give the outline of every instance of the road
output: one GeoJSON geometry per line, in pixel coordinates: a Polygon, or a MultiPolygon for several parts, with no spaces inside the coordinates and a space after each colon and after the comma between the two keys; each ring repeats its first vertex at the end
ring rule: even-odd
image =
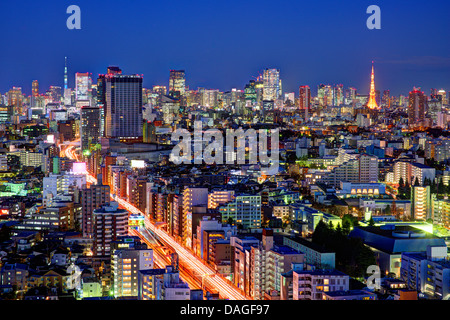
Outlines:
{"type": "MultiPolygon", "coordinates": [[[[180,271],[180,277],[190,285],[191,289],[196,289],[200,287],[205,288],[211,292],[218,291],[220,298],[232,300],[248,300],[248,298],[237,288],[231,283],[225,279],[191,252],[177,242],[163,230],[156,227],[148,218],[146,215],[130,203],[125,200],[111,194],[111,198],[119,203],[120,205],[131,213],[141,215],[145,217],[145,227],[149,234],[156,237],[158,241],[162,242],[166,246],[178,254],[180,271]]],[[[155,245],[150,238],[144,231],[133,230],[132,234],[137,235],[151,247],[154,247],[156,252],[156,264],[161,267],[165,263],[166,265],[170,263],[161,251],[155,245]]],[[[79,159],[75,149],[77,144],[76,141],[70,144],[60,152],[66,157],[78,161],[79,159]]],[[[97,183],[97,179],[86,171],[86,178],[87,182],[92,184],[97,183]]]]}

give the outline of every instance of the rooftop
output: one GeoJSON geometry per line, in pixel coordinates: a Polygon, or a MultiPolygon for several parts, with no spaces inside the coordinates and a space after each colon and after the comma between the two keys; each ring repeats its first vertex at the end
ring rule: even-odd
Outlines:
{"type": "Polygon", "coordinates": [[[355,238],[360,238],[367,245],[384,252],[392,254],[394,253],[413,252],[426,252],[428,246],[445,246],[445,240],[411,226],[400,225],[380,226],[355,227],[350,233],[348,237],[355,238]]]}
{"type": "Polygon", "coordinates": [[[293,241],[299,244],[307,247],[311,249],[320,253],[332,253],[331,251],[327,250],[326,250],[321,246],[317,244],[307,240],[299,236],[290,236],[292,237],[287,237],[285,238],[293,241]]]}
{"type": "Polygon", "coordinates": [[[139,274],[140,273],[144,275],[160,275],[165,274],[165,269],[150,269],[146,270],[139,270],[139,274]]]}
{"type": "Polygon", "coordinates": [[[283,245],[279,246],[274,246],[274,247],[271,251],[278,253],[283,255],[302,254],[302,253],[298,251],[293,249],[293,248],[283,245]]]}
{"type": "Polygon", "coordinates": [[[428,166],[417,162],[415,162],[411,164],[414,165],[416,167],[426,169],[435,169],[433,168],[428,166]]]}
{"type": "Polygon", "coordinates": [[[327,295],[331,297],[342,297],[349,296],[368,295],[374,295],[374,293],[362,290],[349,290],[347,291],[332,291],[325,293],[327,295]]]}
{"type": "Polygon", "coordinates": [[[331,270],[310,270],[294,271],[294,273],[301,274],[318,275],[318,276],[322,275],[343,276],[348,276],[348,275],[342,272],[335,269],[331,270]]]}

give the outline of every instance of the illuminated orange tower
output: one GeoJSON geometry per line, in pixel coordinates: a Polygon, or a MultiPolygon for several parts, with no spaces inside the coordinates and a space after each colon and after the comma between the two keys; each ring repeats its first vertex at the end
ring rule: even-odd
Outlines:
{"type": "Polygon", "coordinates": [[[373,60],[372,63],[372,67],[371,80],[370,91],[370,95],[369,100],[367,105],[369,109],[378,109],[378,106],[376,102],[375,91],[374,77],[374,73],[373,60]]]}

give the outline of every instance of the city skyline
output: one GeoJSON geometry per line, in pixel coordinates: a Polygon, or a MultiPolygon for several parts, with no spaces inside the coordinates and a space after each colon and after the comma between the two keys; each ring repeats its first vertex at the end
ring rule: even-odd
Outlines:
{"type": "MultiPolygon", "coordinates": [[[[57,80],[47,87],[41,83],[40,79],[33,79],[30,86],[26,85],[17,84],[10,87],[3,92],[5,93],[15,87],[22,89],[22,93],[26,96],[33,96],[33,84],[36,80],[39,84],[37,89],[39,94],[43,94],[52,87],[56,86],[65,89],[67,84],[68,88],[76,91],[76,82],[77,74],[89,74],[92,81],[92,85],[96,85],[96,79],[104,74],[104,71],[97,74],[88,71],[78,72],[80,71],[68,72],[65,63],[62,81],[63,85],[56,84],[57,80]]],[[[318,95],[318,88],[322,85],[328,85],[333,87],[342,85],[345,88],[352,88],[356,89],[358,95],[370,96],[371,91],[372,73],[376,67],[376,62],[371,61],[371,70],[368,74],[368,80],[360,87],[352,85],[344,84],[338,81],[333,83],[323,82],[312,85],[308,83],[301,83],[292,90],[280,90],[283,94],[294,93],[298,98],[298,89],[304,86],[308,86],[311,90],[311,95],[318,95]]],[[[208,86],[189,86],[189,70],[178,70],[188,74],[184,80],[187,89],[196,91],[201,88],[216,90],[223,92],[230,91],[234,89],[244,91],[246,85],[251,81],[255,81],[259,78],[262,82],[265,70],[278,70],[280,80],[284,80],[283,76],[283,72],[275,67],[268,67],[262,69],[256,76],[250,75],[242,87],[237,87],[219,88],[208,86]]],[[[415,85],[403,92],[394,92],[388,88],[379,88],[378,80],[375,80],[376,85],[375,90],[379,92],[389,91],[391,96],[408,96],[409,92],[417,88],[429,95],[430,90],[443,90],[450,93],[450,88],[439,86],[431,87],[415,85]]],[[[167,69],[167,80],[163,83],[154,83],[150,86],[143,73],[126,72],[124,73],[130,75],[139,74],[143,79],[143,88],[150,89],[154,87],[165,86],[169,95],[171,83],[170,75],[174,69],[167,69]]],[[[117,67],[123,67],[118,64],[109,64],[104,68],[117,67]]],[[[283,81],[283,89],[285,86],[285,81],[283,81]]],[[[376,78],[381,77],[377,74],[376,78]]],[[[67,56],[64,60],[67,61],[67,56]]]]}
{"type": "Polygon", "coordinates": [[[38,7],[29,1],[24,1],[21,24],[5,13],[13,9],[10,4],[3,4],[0,27],[5,43],[16,43],[4,53],[0,66],[3,76],[0,82],[0,91],[5,92],[14,86],[21,86],[26,93],[31,90],[32,80],[39,80],[43,89],[52,85],[63,86],[64,56],[69,58],[69,86],[75,72],[90,72],[98,75],[107,65],[119,65],[130,74],[144,74],[144,87],[168,83],[167,69],[186,69],[186,80],[191,88],[204,87],[226,90],[230,88],[243,88],[247,82],[267,68],[280,68],[285,92],[296,92],[300,85],[309,85],[312,89],[321,83],[341,84],[358,88],[361,93],[368,94],[367,78],[371,75],[366,65],[373,60],[377,70],[377,87],[382,91],[388,88],[394,95],[405,94],[413,87],[450,89],[450,81],[447,76],[450,71],[450,47],[442,40],[449,25],[444,14],[450,5],[433,1],[425,9],[415,1],[408,2],[408,6],[382,1],[376,3],[382,8],[382,26],[380,30],[370,30],[364,25],[368,16],[365,11],[370,2],[357,4],[351,2],[335,3],[328,1],[320,5],[311,3],[300,4],[284,1],[274,4],[267,1],[239,4],[239,9],[232,10],[238,3],[216,4],[200,1],[187,4],[177,0],[172,6],[161,3],[152,7],[144,2],[138,2],[128,8],[121,8],[117,1],[110,1],[107,8],[101,3],[78,2],[82,13],[81,30],[68,30],[65,26],[67,4],[40,3],[38,7]],[[122,24],[111,24],[108,15],[112,11],[121,12],[122,24]],[[245,12],[252,12],[255,19],[242,19],[245,12]],[[107,36],[98,37],[101,34],[115,34],[114,42],[107,36]],[[51,39],[61,39],[61,45],[54,46],[51,39]],[[41,23],[43,15],[48,16],[48,21],[41,23]]]}
{"type": "Polygon", "coordinates": [[[277,315],[277,301],[288,301],[298,310],[298,301],[450,300],[450,44],[447,40],[450,4],[431,0],[425,6],[417,0],[403,4],[385,0],[370,1],[231,1],[153,2],[137,0],[124,4],[120,1],[34,2],[0,4],[0,36],[4,45],[0,67],[0,299],[29,301],[180,301],[179,307],[156,306],[165,315],[277,315]],[[206,308],[199,301],[217,301],[206,308]]]}

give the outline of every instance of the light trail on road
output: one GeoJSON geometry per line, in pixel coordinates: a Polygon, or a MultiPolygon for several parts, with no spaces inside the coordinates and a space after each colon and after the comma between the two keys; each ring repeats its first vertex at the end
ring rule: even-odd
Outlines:
{"type": "MultiPolygon", "coordinates": [[[[185,269],[190,269],[196,275],[202,277],[203,285],[208,288],[219,292],[219,296],[224,299],[237,300],[249,300],[238,288],[229,283],[224,279],[214,270],[210,267],[206,265],[196,256],[177,242],[164,231],[158,228],[149,220],[147,216],[133,205],[127,201],[111,194],[110,195],[111,199],[119,203],[120,205],[131,213],[144,216],[145,218],[145,227],[155,235],[163,242],[177,253],[179,257],[179,264],[185,269]]],[[[71,145],[64,150],[64,154],[69,158],[78,161],[78,157],[75,151],[75,145],[71,145]]],[[[88,172],[86,172],[86,181],[92,184],[97,184],[97,179],[88,172]]],[[[136,235],[141,235],[140,238],[145,238],[146,237],[136,230],[136,235]]]]}

